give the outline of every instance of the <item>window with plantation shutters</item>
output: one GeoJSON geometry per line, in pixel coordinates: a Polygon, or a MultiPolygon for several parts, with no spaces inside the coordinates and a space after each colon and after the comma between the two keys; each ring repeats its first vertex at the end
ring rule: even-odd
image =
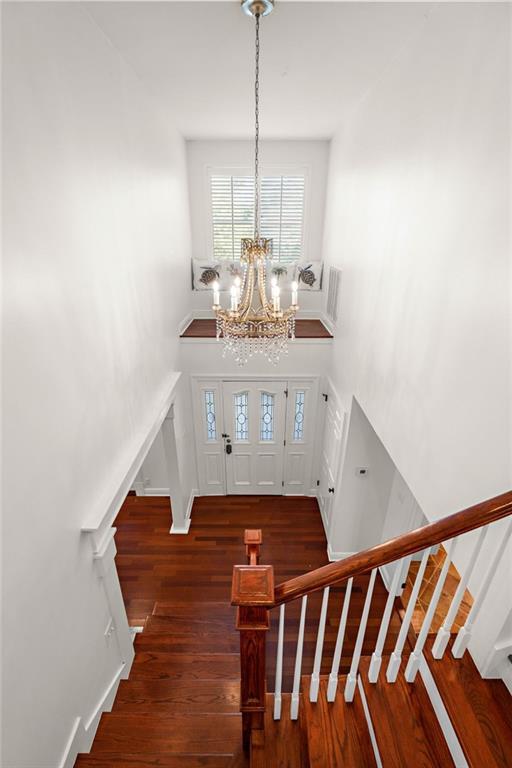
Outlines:
{"type": "MultiPolygon", "coordinates": [[[[262,177],[260,192],[260,235],[273,239],[273,254],[275,261],[288,262],[298,259],[302,254],[304,214],[305,179],[304,175],[276,175],[262,177]]],[[[214,174],[211,178],[211,194],[213,237],[213,254],[215,259],[228,259],[235,260],[240,258],[240,244],[241,238],[254,236],[254,178],[250,176],[238,176],[214,174]]]]}

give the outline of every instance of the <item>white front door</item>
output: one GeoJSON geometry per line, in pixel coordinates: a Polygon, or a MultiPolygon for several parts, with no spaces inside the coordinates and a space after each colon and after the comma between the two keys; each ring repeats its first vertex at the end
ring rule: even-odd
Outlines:
{"type": "Polygon", "coordinates": [[[269,380],[267,381],[227,381],[223,383],[223,406],[226,459],[226,493],[231,494],[283,494],[283,458],[284,452],[287,381],[269,380]]]}

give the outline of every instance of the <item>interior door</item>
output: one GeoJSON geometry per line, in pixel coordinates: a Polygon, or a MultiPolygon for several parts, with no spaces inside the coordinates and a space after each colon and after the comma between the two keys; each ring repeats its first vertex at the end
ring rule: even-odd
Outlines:
{"type": "Polygon", "coordinates": [[[326,532],[328,532],[331,523],[333,511],[336,501],[336,483],[340,467],[343,433],[345,414],[339,409],[333,396],[329,395],[327,399],[324,429],[324,436],[321,459],[319,498],[319,503],[326,532]]]}
{"type": "Polygon", "coordinates": [[[283,466],[286,390],[288,382],[279,380],[270,381],[224,381],[223,386],[223,402],[226,461],[226,490],[228,494],[283,494],[283,466]]]}

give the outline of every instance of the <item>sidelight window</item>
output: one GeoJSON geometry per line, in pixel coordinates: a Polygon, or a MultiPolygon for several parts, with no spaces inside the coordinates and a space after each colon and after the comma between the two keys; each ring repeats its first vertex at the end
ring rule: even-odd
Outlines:
{"type": "Polygon", "coordinates": [[[204,393],[205,421],[206,421],[206,437],[207,441],[216,441],[217,437],[215,403],[215,392],[207,389],[204,393]]]}

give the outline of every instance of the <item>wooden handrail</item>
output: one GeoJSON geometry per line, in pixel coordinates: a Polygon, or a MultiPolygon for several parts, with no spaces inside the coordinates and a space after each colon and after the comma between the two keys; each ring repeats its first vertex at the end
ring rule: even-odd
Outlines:
{"type": "Polygon", "coordinates": [[[276,586],[274,592],[274,606],[282,604],[371,570],[402,558],[508,516],[512,513],[512,490],[422,527],[399,536],[386,542],[310,572],[286,581],[276,586]]]}

